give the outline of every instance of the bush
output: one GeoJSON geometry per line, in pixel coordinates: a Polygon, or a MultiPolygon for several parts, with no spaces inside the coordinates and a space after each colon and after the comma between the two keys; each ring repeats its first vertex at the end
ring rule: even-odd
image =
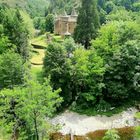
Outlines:
{"type": "Polygon", "coordinates": [[[114,129],[111,129],[106,132],[104,138],[103,136],[103,140],[120,140],[120,136],[118,135],[118,131],[114,129]]]}
{"type": "Polygon", "coordinates": [[[0,56],[0,88],[13,87],[13,86],[23,84],[24,80],[24,75],[25,77],[26,68],[24,64],[23,66],[23,61],[20,55],[10,50],[11,51],[8,51],[4,53],[0,56]]]}

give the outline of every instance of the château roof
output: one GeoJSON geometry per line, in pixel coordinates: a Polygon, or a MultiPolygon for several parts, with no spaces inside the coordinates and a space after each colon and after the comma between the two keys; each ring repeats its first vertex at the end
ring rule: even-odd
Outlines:
{"type": "Polygon", "coordinates": [[[65,10],[60,14],[62,15],[57,16],[55,13],[55,20],[58,21],[56,20],[66,21],[73,22],[77,22],[77,16],[78,16],[74,8],[73,9],[71,13],[71,15],[68,15],[66,11],[65,10]]]}
{"type": "Polygon", "coordinates": [[[74,7],[71,13],[71,16],[77,16],[77,14],[75,9],[74,7]]]}

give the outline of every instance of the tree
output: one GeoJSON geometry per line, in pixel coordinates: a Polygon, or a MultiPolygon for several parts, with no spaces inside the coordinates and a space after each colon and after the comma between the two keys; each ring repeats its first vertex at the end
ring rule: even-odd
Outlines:
{"type": "Polygon", "coordinates": [[[63,45],[65,48],[67,52],[69,58],[70,57],[72,57],[70,56],[74,54],[73,53],[77,48],[81,48],[84,47],[75,43],[73,38],[66,38],[63,43],[63,45]]]}
{"type": "Polygon", "coordinates": [[[0,88],[11,87],[16,86],[14,85],[19,85],[23,83],[24,83],[24,79],[26,68],[24,65],[23,61],[20,55],[16,53],[11,50],[10,50],[6,52],[1,55],[0,56],[0,88]]]}
{"type": "Polygon", "coordinates": [[[140,32],[139,24],[135,22],[131,21],[111,21],[104,25],[103,25],[99,31],[99,33],[98,37],[94,40],[92,41],[92,45],[96,50],[99,55],[105,59],[106,63],[108,63],[110,59],[111,58],[112,58],[114,52],[118,52],[123,45],[128,41],[133,40],[139,40],[139,36],[140,32]]]}
{"type": "Polygon", "coordinates": [[[115,6],[115,4],[111,1],[107,1],[105,5],[105,9],[107,13],[108,14],[113,11],[113,10],[115,6]]]}
{"type": "Polygon", "coordinates": [[[67,53],[65,47],[58,43],[52,43],[54,44],[49,44],[46,50],[46,54],[44,60],[44,76],[48,77],[50,74],[50,80],[53,88],[56,89],[61,88],[62,90],[63,91],[59,94],[64,98],[64,100],[65,105],[68,104],[71,99],[70,81],[70,62],[68,58],[67,57],[67,53]]]}
{"type": "Polygon", "coordinates": [[[134,19],[134,15],[132,11],[128,11],[123,8],[120,8],[117,10],[112,11],[108,16],[107,14],[107,20],[110,21],[133,21],[134,19]]]}
{"type": "Polygon", "coordinates": [[[108,130],[105,134],[105,137],[104,135],[103,140],[120,140],[120,136],[118,134],[117,130],[113,129],[112,130],[108,130]]]}
{"type": "Polygon", "coordinates": [[[45,21],[46,27],[46,31],[52,33],[54,32],[54,15],[50,14],[48,14],[46,18],[46,23],[45,21]]]}
{"type": "Polygon", "coordinates": [[[105,79],[106,87],[108,92],[106,96],[109,98],[120,101],[126,99],[138,97],[139,89],[139,77],[140,73],[139,64],[140,59],[139,55],[140,51],[140,48],[137,42],[133,41],[132,42],[128,42],[121,48],[120,52],[114,54],[114,55],[110,61],[109,61],[107,70],[105,75],[105,79]]]}
{"type": "Polygon", "coordinates": [[[79,12],[78,20],[77,21],[77,25],[75,29],[74,36],[74,40],[79,43],[80,43],[85,46],[86,49],[89,48],[91,39],[95,39],[95,38],[97,35],[97,30],[98,30],[100,25],[99,22],[99,18],[97,8],[96,0],[82,0],[82,6],[79,12]]]}
{"type": "Polygon", "coordinates": [[[21,15],[20,14],[19,10],[14,11],[14,10],[6,8],[4,8],[0,10],[0,16],[3,17],[0,22],[3,26],[4,30],[3,32],[5,36],[7,36],[11,43],[15,45],[16,47],[16,52],[20,54],[25,61],[29,58],[29,46],[28,41],[29,37],[29,33],[25,25],[21,15]]]}
{"type": "Polygon", "coordinates": [[[103,82],[103,77],[105,69],[104,70],[103,62],[102,58],[97,55],[95,51],[91,50],[93,51],[88,50],[88,51],[82,48],[79,48],[74,51],[72,59],[72,75],[71,77],[72,85],[71,87],[73,95],[73,101],[76,101],[76,104],[82,108],[84,108],[83,107],[87,109],[87,108],[99,103],[99,102],[102,97],[102,90],[104,85],[103,82]]]}
{"type": "Polygon", "coordinates": [[[35,18],[34,19],[34,24],[35,28],[41,31],[41,33],[44,33],[46,30],[45,17],[37,17],[35,18]]]}
{"type": "Polygon", "coordinates": [[[62,101],[63,100],[59,96],[60,89],[54,91],[49,84],[49,81],[47,81],[43,84],[39,84],[38,82],[30,81],[28,81],[25,87],[18,87],[11,89],[5,89],[0,92],[0,105],[1,103],[0,110],[0,116],[1,127],[4,127],[6,132],[14,139],[18,138],[19,139],[29,139],[40,140],[40,139],[44,140],[48,139],[49,131],[51,131],[46,118],[51,116],[62,101]]]}
{"type": "Polygon", "coordinates": [[[97,52],[97,54],[103,58],[104,60],[104,65],[106,69],[106,71],[104,74],[104,79],[105,87],[103,90],[104,99],[108,102],[115,106],[117,105],[118,107],[118,100],[120,104],[124,103],[125,101],[131,98],[135,99],[139,98],[139,80],[140,74],[139,63],[140,59],[139,55],[140,51],[139,43],[138,43],[140,31],[139,30],[139,25],[135,22],[130,21],[126,21],[126,22],[114,22],[110,22],[103,26],[99,32],[100,33],[99,37],[94,40],[93,42],[93,46],[97,52]]]}
{"type": "Polygon", "coordinates": [[[3,36],[3,34],[0,39],[0,54],[4,53],[6,51],[11,48],[14,48],[14,45],[11,44],[7,36],[3,36]]]}

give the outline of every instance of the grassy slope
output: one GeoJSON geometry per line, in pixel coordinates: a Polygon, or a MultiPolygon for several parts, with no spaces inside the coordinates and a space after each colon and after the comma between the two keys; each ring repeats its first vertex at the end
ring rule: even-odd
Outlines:
{"type": "Polygon", "coordinates": [[[32,39],[31,42],[33,45],[38,46],[46,47],[47,46],[47,42],[46,35],[41,35],[37,37],[32,39]]]}

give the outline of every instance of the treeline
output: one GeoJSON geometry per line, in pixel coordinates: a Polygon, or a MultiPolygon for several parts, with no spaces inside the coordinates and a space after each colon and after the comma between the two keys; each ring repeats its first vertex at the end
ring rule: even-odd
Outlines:
{"type": "Polygon", "coordinates": [[[24,64],[26,63],[29,58],[29,45],[28,41],[29,37],[29,32],[26,27],[20,14],[19,10],[15,10],[9,9],[5,7],[0,7],[0,58],[1,56],[0,63],[0,73],[1,77],[0,78],[0,88],[3,88],[16,85],[19,84],[19,85],[24,82],[23,76],[25,72],[24,64]]]}
{"type": "Polygon", "coordinates": [[[46,10],[49,4],[49,1],[47,0],[17,0],[19,1],[15,0],[2,0],[1,2],[0,0],[0,4],[4,5],[11,8],[18,8],[24,10],[28,12],[32,18],[37,17],[41,17],[45,15],[45,8],[46,10]]]}
{"type": "Polygon", "coordinates": [[[34,140],[39,140],[40,138],[45,139],[49,139],[48,136],[56,127],[52,126],[46,119],[46,117],[51,117],[58,107],[62,101],[62,99],[59,95],[61,89],[54,90],[50,85],[49,79],[46,79],[41,85],[38,81],[33,81],[32,75],[30,72],[31,65],[29,60],[30,58],[31,46],[29,45],[30,33],[30,28],[28,31],[27,24],[22,15],[18,9],[12,9],[2,5],[0,8],[0,138],[8,140],[9,139],[15,140],[20,139],[29,140],[33,139],[34,140]]]}
{"type": "MultiPolygon", "coordinates": [[[[75,9],[76,9],[77,13],[79,13],[79,11],[82,6],[82,1],[80,0],[58,0],[50,0],[48,5],[49,6],[45,8],[44,15],[46,16],[35,16],[34,19],[34,24],[36,29],[40,29],[42,32],[46,31],[46,19],[49,14],[53,14],[54,15],[53,17],[54,19],[55,14],[58,15],[63,15],[65,10],[68,13],[66,14],[71,14],[72,10],[75,9]]],[[[99,17],[101,25],[105,23],[106,23],[107,19],[108,21],[107,17],[109,14],[115,11],[126,10],[126,11],[139,12],[140,10],[140,1],[138,0],[104,0],[95,0],[94,2],[96,3],[95,6],[97,6],[98,14],[100,18],[99,17]]],[[[85,1],[85,3],[89,3],[91,1],[85,1]]],[[[47,31],[49,31],[48,29],[47,31]]]]}

